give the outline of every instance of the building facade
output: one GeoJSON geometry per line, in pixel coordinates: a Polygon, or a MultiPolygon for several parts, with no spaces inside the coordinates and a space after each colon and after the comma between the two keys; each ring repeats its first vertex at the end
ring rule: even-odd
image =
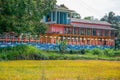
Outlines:
{"type": "Polygon", "coordinates": [[[48,43],[52,44],[61,43],[59,42],[64,40],[66,41],[68,45],[85,45],[102,46],[114,46],[115,30],[117,29],[111,28],[111,24],[108,23],[103,21],[93,20],[81,20],[79,14],[72,10],[69,10],[69,9],[62,5],[63,6],[55,6],[55,9],[48,14],[49,15],[44,16],[43,20],[42,21],[46,23],[48,26],[48,28],[45,34],[40,37],[40,42],[43,43],[48,43]]]}
{"type": "Polygon", "coordinates": [[[66,49],[67,50],[73,50],[88,49],[101,48],[99,49],[112,48],[115,44],[115,35],[116,29],[112,28],[111,29],[111,24],[110,24],[106,22],[95,20],[82,20],[80,19],[80,15],[74,11],[69,9],[63,5],[59,6],[56,5],[53,11],[52,11],[45,16],[44,15],[43,19],[40,21],[46,23],[48,28],[44,35],[40,35],[40,39],[38,36],[37,38],[31,37],[25,38],[27,37],[17,37],[19,38],[13,37],[15,36],[9,38],[8,36],[4,37],[1,37],[0,35],[0,47],[8,47],[25,44],[34,46],[42,50],[59,50],[59,45],[57,45],[63,41],[65,41],[67,46],[66,49]]]}

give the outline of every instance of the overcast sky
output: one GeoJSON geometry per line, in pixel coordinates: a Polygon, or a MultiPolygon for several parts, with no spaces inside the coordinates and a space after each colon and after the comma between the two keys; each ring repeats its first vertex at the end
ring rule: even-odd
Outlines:
{"type": "Polygon", "coordinates": [[[57,4],[60,5],[61,4],[65,4],[69,9],[74,10],[80,14],[83,19],[85,16],[94,16],[94,18],[98,18],[99,19],[105,15],[105,14],[111,12],[109,11],[113,11],[116,15],[120,15],[120,0],[57,0],[57,4]]]}

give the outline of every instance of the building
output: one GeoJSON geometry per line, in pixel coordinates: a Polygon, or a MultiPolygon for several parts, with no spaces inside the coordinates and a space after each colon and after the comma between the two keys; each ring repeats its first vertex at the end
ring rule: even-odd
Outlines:
{"type": "Polygon", "coordinates": [[[40,37],[40,41],[41,43],[45,43],[56,44],[56,42],[59,43],[61,41],[66,40],[67,44],[70,45],[80,45],[87,46],[85,45],[102,46],[114,46],[115,30],[117,29],[111,28],[111,24],[108,23],[103,21],[93,20],[82,20],[80,19],[80,15],[74,11],[73,10],[69,10],[68,8],[63,5],[59,6],[56,5],[54,10],[49,13],[48,15],[44,16],[44,17],[42,21],[46,23],[48,26],[48,28],[45,34],[46,35],[44,35],[40,37]]]}
{"type": "Polygon", "coordinates": [[[42,18],[44,19],[40,20],[48,25],[48,28],[44,35],[40,35],[40,38],[34,38],[28,37],[30,38],[23,37],[25,38],[19,37],[18,38],[12,37],[13,38],[5,37],[0,37],[0,47],[8,47],[25,44],[31,45],[36,47],[42,50],[59,50],[59,46],[58,44],[62,41],[66,41],[67,46],[66,49],[67,50],[73,50],[88,49],[92,49],[98,47],[101,49],[110,48],[114,46],[115,44],[115,33],[116,29],[112,28],[111,29],[111,24],[110,24],[106,22],[95,20],[84,20],[80,19],[80,15],[74,11],[73,10],[69,10],[66,6],[63,5],[59,6],[56,5],[53,11],[52,11],[42,18]]]}

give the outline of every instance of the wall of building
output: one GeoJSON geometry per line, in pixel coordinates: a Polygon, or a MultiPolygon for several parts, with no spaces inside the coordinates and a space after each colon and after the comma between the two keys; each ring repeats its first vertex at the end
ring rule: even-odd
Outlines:
{"type": "Polygon", "coordinates": [[[47,25],[49,26],[46,32],[47,33],[53,33],[64,34],[64,25],[60,25],[52,24],[51,25],[47,25]]]}
{"type": "Polygon", "coordinates": [[[49,13],[45,16],[44,20],[45,19],[44,21],[47,22],[53,22],[57,24],[70,24],[69,20],[68,19],[68,12],[57,11],[53,11],[49,13]]]}

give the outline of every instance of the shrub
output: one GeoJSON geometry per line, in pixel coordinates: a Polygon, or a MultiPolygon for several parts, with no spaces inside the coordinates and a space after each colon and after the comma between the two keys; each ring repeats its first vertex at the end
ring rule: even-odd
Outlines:
{"type": "Polygon", "coordinates": [[[0,61],[3,60],[49,60],[47,59],[52,60],[65,60],[70,59],[68,60],[84,59],[100,59],[104,60],[103,59],[107,60],[109,59],[116,60],[114,59],[119,60],[118,58],[120,55],[120,49],[119,51],[115,51],[112,49],[106,49],[102,51],[101,50],[96,48],[92,50],[88,50],[84,49],[78,51],[72,50],[69,52],[69,51],[65,53],[72,53],[70,54],[63,54],[57,53],[54,51],[52,51],[48,52],[50,51],[45,52],[47,51],[42,51],[36,48],[36,47],[25,45],[18,45],[20,46],[12,47],[0,48],[0,61]],[[89,54],[93,54],[91,55],[78,55],[81,54],[87,54],[85,53],[89,54]],[[115,57],[110,57],[113,56],[118,56],[117,58],[115,57]],[[105,55],[107,56],[103,56],[103,54],[105,55]]]}
{"type": "Polygon", "coordinates": [[[69,53],[72,54],[81,54],[81,51],[79,50],[70,50],[69,53]]]}
{"type": "Polygon", "coordinates": [[[83,49],[79,52],[82,54],[85,54],[85,49],[83,49]]]}
{"type": "Polygon", "coordinates": [[[120,50],[116,50],[118,51],[114,51],[114,56],[120,56],[120,50]]]}
{"type": "Polygon", "coordinates": [[[58,47],[60,52],[60,53],[64,53],[66,49],[67,45],[66,47],[66,40],[62,40],[64,41],[61,41],[58,47]]]}
{"type": "Polygon", "coordinates": [[[20,60],[29,59],[33,59],[34,56],[34,60],[35,59],[41,58],[40,57],[39,53],[40,55],[40,51],[36,48],[32,46],[24,45],[18,45],[20,46],[11,47],[1,48],[0,50],[1,54],[0,55],[1,59],[6,60],[6,58],[9,60],[20,60]],[[35,55],[33,55],[33,54],[34,54],[35,55]],[[37,57],[36,58],[36,56],[37,56],[37,57]]]}
{"type": "Polygon", "coordinates": [[[99,55],[99,56],[103,55],[103,53],[100,49],[96,48],[92,50],[92,54],[95,55],[99,55]]]}
{"type": "Polygon", "coordinates": [[[112,57],[113,55],[114,57],[114,50],[112,49],[106,49],[102,52],[104,52],[104,55],[112,57]]]}

